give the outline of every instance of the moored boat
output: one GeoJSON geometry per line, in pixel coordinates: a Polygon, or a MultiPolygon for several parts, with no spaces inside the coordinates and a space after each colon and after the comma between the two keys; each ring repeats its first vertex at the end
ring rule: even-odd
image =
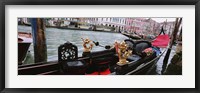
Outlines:
{"type": "Polygon", "coordinates": [[[21,75],[50,75],[48,74],[55,75],[137,75],[141,75],[150,74],[151,70],[155,67],[156,63],[162,54],[158,49],[152,46],[150,42],[146,41],[140,41],[124,40],[128,46],[133,52],[133,54],[126,59],[130,62],[124,65],[117,65],[117,62],[119,62],[119,58],[118,53],[117,53],[115,48],[110,48],[106,50],[95,52],[91,52],[88,56],[78,57],[78,50],[76,46],[69,42],[66,43],[59,46],[58,51],[58,61],[50,62],[38,63],[34,64],[24,65],[18,66],[18,74],[21,75]],[[149,49],[150,47],[152,51],[153,50],[152,54],[148,55],[144,52],[145,49],[149,49]]]}
{"type": "Polygon", "coordinates": [[[142,39],[140,36],[132,34],[124,33],[122,33],[123,35],[128,37],[132,39],[142,39]]]}
{"type": "Polygon", "coordinates": [[[24,59],[25,61],[26,55],[27,53],[31,43],[32,43],[32,37],[31,33],[22,32],[18,32],[18,65],[24,64],[23,63],[24,59]]]}

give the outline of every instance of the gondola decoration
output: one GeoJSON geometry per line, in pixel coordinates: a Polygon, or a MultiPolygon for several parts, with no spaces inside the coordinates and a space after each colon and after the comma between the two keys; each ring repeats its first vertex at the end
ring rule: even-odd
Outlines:
{"type": "Polygon", "coordinates": [[[126,59],[132,54],[132,50],[127,50],[128,46],[127,45],[123,40],[120,44],[118,42],[118,50],[117,48],[118,52],[117,50],[119,58],[119,62],[117,62],[117,65],[124,65],[128,63],[128,61],[126,59]]]}

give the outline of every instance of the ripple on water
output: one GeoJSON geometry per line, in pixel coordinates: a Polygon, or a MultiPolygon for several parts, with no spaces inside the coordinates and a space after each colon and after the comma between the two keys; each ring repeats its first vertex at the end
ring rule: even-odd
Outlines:
{"type": "MultiPolygon", "coordinates": [[[[85,38],[87,37],[91,39],[93,41],[98,41],[101,45],[105,46],[106,45],[110,45],[114,44],[115,39],[116,40],[121,41],[125,39],[127,39],[128,38],[118,33],[109,33],[103,32],[89,31],[71,30],[64,29],[50,28],[46,28],[46,33],[47,50],[48,56],[51,56],[47,58],[50,59],[57,59],[57,53],[58,46],[67,42],[68,41],[76,45],[77,45],[79,51],[79,56],[81,56],[80,54],[82,54],[83,50],[82,42],[81,38],[85,38]],[[56,58],[52,58],[52,57],[56,57],[56,58]]],[[[31,31],[31,27],[25,26],[18,26],[18,30],[21,31],[25,32],[29,32],[31,31]]],[[[96,51],[105,50],[105,48],[97,46],[94,46],[93,50],[91,51],[96,51]]],[[[30,49],[29,49],[32,54],[34,50],[33,48],[33,44],[32,44],[30,49]]]]}

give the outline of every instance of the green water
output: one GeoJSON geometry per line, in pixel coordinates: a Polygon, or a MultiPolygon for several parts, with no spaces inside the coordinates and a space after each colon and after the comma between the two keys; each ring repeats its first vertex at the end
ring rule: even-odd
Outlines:
{"type": "MultiPolygon", "coordinates": [[[[116,39],[118,41],[123,41],[123,40],[128,38],[119,33],[100,32],[95,31],[91,31],[75,30],[62,29],[52,28],[46,28],[46,33],[45,31],[46,36],[47,48],[47,53],[48,59],[46,60],[50,61],[57,60],[58,58],[58,50],[57,50],[59,45],[63,44],[68,41],[74,44],[78,47],[78,56],[81,56],[83,51],[82,41],[81,38],[85,38],[87,37],[94,41],[98,41],[99,43],[100,44],[104,46],[107,45],[113,45],[116,39]]],[[[33,63],[34,61],[34,54],[33,49],[33,45],[32,43],[29,49],[30,52],[27,53],[27,57],[25,61],[24,60],[24,64],[33,63]]],[[[27,32],[32,32],[31,27],[29,26],[18,26],[18,31],[27,32]]],[[[92,51],[98,51],[105,50],[105,48],[97,46],[94,46],[92,51]]]]}

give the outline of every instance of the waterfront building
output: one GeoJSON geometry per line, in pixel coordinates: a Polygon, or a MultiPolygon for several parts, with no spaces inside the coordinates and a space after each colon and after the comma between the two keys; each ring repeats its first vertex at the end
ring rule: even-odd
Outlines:
{"type": "MultiPolygon", "coordinates": [[[[118,32],[125,32],[139,34],[143,34],[148,35],[150,34],[155,35],[159,34],[160,31],[162,26],[164,26],[164,30],[165,28],[167,34],[170,34],[174,28],[174,22],[165,22],[159,23],[154,20],[153,20],[150,18],[129,17],[82,17],[78,18],[74,17],[70,18],[71,17],[67,17],[65,18],[46,18],[46,25],[48,26],[52,26],[69,27],[79,27],[82,25],[91,26],[89,27],[96,25],[94,26],[113,28],[112,32],[113,31],[118,32]]],[[[26,18],[19,18],[18,21],[22,21],[24,23],[30,23],[30,19],[26,18]]]]}
{"type": "Polygon", "coordinates": [[[154,36],[159,34],[160,30],[160,23],[156,22],[157,21],[150,19],[152,18],[133,18],[129,17],[125,19],[125,32],[130,33],[132,33],[140,35],[154,35],[154,36]]]}
{"type": "Polygon", "coordinates": [[[143,33],[147,35],[149,34],[154,35],[158,35],[161,29],[160,24],[161,23],[155,22],[157,21],[150,19],[152,18],[147,18],[149,19],[145,19],[143,20],[144,24],[142,27],[143,27],[143,33]]]}
{"type": "Polygon", "coordinates": [[[139,32],[139,34],[143,33],[144,29],[145,25],[146,27],[146,22],[144,22],[144,18],[130,18],[132,19],[131,22],[132,20],[131,25],[131,32],[136,33],[134,34],[138,34],[139,32]]]}
{"type": "Polygon", "coordinates": [[[105,26],[107,26],[115,28],[115,30],[116,32],[123,31],[125,27],[125,18],[114,17],[112,18],[102,18],[104,19],[99,22],[105,26]]]}
{"type": "Polygon", "coordinates": [[[48,19],[46,23],[47,26],[57,26],[54,24],[54,20],[50,19],[48,19]]]}
{"type": "Polygon", "coordinates": [[[18,22],[20,22],[22,24],[31,24],[31,22],[30,18],[18,18],[18,22]]]}
{"type": "Polygon", "coordinates": [[[91,24],[92,25],[101,26],[113,28],[116,29],[113,31],[117,31],[116,32],[124,30],[125,22],[125,18],[120,18],[116,17],[110,18],[112,17],[104,17],[100,18],[81,18],[79,21],[79,22],[84,23],[91,24]]]}

